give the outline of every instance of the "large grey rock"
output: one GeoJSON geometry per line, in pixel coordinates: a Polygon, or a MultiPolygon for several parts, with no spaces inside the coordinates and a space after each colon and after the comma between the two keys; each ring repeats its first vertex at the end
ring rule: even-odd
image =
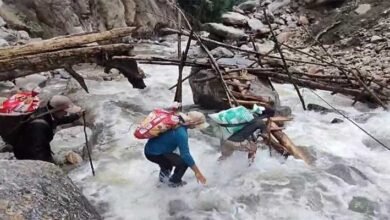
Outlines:
{"type": "Polygon", "coordinates": [[[246,38],[247,36],[243,30],[232,27],[226,26],[222,24],[216,23],[207,23],[202,26],[202,29],[209,32],[210,33],[223,38],[226,39],[239,39],[246,38]]]}
{"type": "MultiPolygon", "coordinates": [[[[83,128],[83,126],[77,126],[64,129],[57,132],[51,143],[51,149],[54,155],[56,162],[60,164],[64,164],[66,160],[66,156],[71,152],[74,152],[82,156],[85,145],[85,138],[83,128]]],[[[92,133],[91,129],[87,128],[87,134],[90,141],[92,133]]]]}
{"type": "Polygon", "coordinates": [[[1,172],[0,173],[0,219],[92,219],[97,220],[102,219],[94,208],[82,194],[81,192],[63,172],[59,168],[52,164],[38,161],[22,161],[13,160],[9,161],[0,161],[1,172]]]}
{"type": "MultiPolygon", "coordinates": [[[[218,78],[216,78],[203,82],[197,82],[197,80],[206,79],[215,76],[214,72],[211,70],[203,69],[199,71],[196,67],[192,69],[192,74],[197,73],[192,77],[190,79],[190,84],[193,94],[193,99],[195,103],[200,105],[205,108],[214,109],[222,109],[229,108],[228,103],[222,100],[227,98],[224,90],[218,78]]],[[[250,92],[254,94],[260,94],[264,97],[268,97],[275,103],[275,107],[280,105],[279,97],[277,92],[273,91],[267,83],[255,78],[251,83],[250,92]]]]}
{"type": "Polygon", "coordinates": [[[233,12],[228,12],[222,15],[222,20],[224,24],[229,25],[234,25],[243,26],[247,24],[248,22],[248,18],[245,16],[239,13],[233,12]]]}
{"type": "Polygon", "coordinates": [[[4,47],[9,46],[9,43],[5,40],[0,38],[0,47],[4,47]]]}
{"type": "Polygon", "coordinates": [[[47,83],[48,77],[44,76],[40,74],[32,74],[34,75],[29,75],[25,77],[22,77],[15,79],[15,83],[18,88],[29,90],[33,89],[36,87],[42,87],[47,83]]]}
{"type": "Polygon", "coordinates": [[[249,27],[254,31],[259,31],[267,29],[267,27],[259,20],[255,18],[251,18],[253,19],[249,19],[248,22],[249,27]]]}
{"type": "Polygon", "coordinates": [[[0,28],[0,38],[10,42],[12,42],[16,41],[18,37],[17,36],[16,32],[11,30],[8,30],[4,28],[0,28]]]}
{"type": "Polygon", "coordinates": [[[359,7],[355,9],[355,12],[360,15],[366,14],[371,8],[371,5],[369,4],[361,4],[358,6],[359,7]]]}
{"type": "Polygon", "coordinates": [[[234,57],[234,53],[231,51],[225,48],[221,47],[218,47],[214,49],[211,52],[211,54],[216,58],[230,58],[234,57]]]}
{"type": "Polygon", "coordinates": [[[264,41],[266,42],[259,44],[261,43],[256,43],[256,46],[258,50],[261,54],[267,54],[274,50],[275,44],[273,41],[264,41]]]}
{"type": "Polygon", "coordinates": [[[256,1],[247,1],[238,5],[238,8],[244,11],[249,11],[251,12],[256,9],[256,8],[259,4],[259,2],[255,0],[256,1]]]}

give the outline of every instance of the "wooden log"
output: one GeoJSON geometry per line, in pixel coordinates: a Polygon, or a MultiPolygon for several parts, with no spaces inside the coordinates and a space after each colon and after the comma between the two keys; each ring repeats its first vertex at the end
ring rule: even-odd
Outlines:
{"type": "MultiPolygon", "coordinates": [[[[272,106],[268,103],[257,101],[253,101],[241,100],[237,99],[237,103],[242,105],[251,107],[255,104],[266,107],[267,108],[271,108],[272,106]]],[[[221,100],[228,101],[226,100],[228,99],[224,98],[221,100]]]]}
{"type": "MultiPolygon", "coordinates": [[[[264,72],[262,71],[258,73],[255,71],[248,71],[251,73],[260,77],[264,77],[265,76],[274,78],[278,80],[281,80],[285,82],[289,82],[293,81],[296,84],[303,87],[314,89],[318,89],[330,91],[340,93],[346,95],[350,95],[354,97],[361,95],[361,100],[371,100],[372,96],[371,95],[366,93],[362,93],[361,90],[342,87],[336,86],[338,85],[333,86],[316,82],[311,81],[309,80],[301,79],[294,77],[290,79],[287,75],[274,72],[264,72]]],[[[379,97],[383,100],[389,100],[389,98],[382,96],[379,97]]]]}
{"type": "Polygon", "coordinates": [[[269,98],[261,97],[263,96],[258,96],[251,94],[245,94],[245,95],[241,93],[233,91],[232,92],[232,93],[235,97],[239,99],[250,100],[263,102],[273,104],[269,98]]]}
{"type": "Polygon", "coordinates": [[[59,51],[43,53],[35,55],[24,56],[11,59],[6,59],[0,60],[0,81],[10,80],[35,73],[47,71],[64,67],[70,65],[70,66],[81,63],[96,63],[98,57],[108,57],[116,55],[127,55],[134,45],[126,44],[113,44],[111,45],[95,46],[72,49],[68,49],[59,51]]]}
{"type": "MultiPolygon", "coordinates": [[[[200,37],[201,40],[206,42],[214,44],[217,46],[219,46],[238,51],[250,54],[258,55],[262,57],[267,57],[278,60],[281,60],[281,58],[277,56],[270,55],[266,55],[250,50],[242,49],[239,47],[223,43],[203,37],[200,37]]],[[[317,63],[316,62],[304,61],[293,59],[286,58],[286,61],[295,62],[297,63],[310,64],[322,66],[329,66],[329,64],[317,63]]],[[[168,28],[164,28],[160,30],[160,32],[164,32],[166,34],[176,34],[180,32],[176,30],[168,28]]],[[[189,36],[189,32],[187,32],[183,31],[182,34],[188,36],[189,36]]],[[[257,63],[257,61],[253,62],[256,63],[257,63]]]]}
{"type": "Polygon", "coordinates": [[[29,43],[24,45],[19,46],[7,47],[0,49],[0,59],[7,59],[15,57],[41,53],[69,48],[78,47],[90,43],[94,42],[98,42],[108,40],[119,38],[127,36],[133,32],[137,28],[133,27],[127,27],[125,28],[120,28],[98,33],[89,33],[81,35],[72,36],[68,36],[29,43]]]}
{"type": "MultiPolygon", "coordinates": [[[[302,159],[304,161],[308,164],[311,164],[312,162],[312,158],[305,152],[301,149],[295,146],[293,142],[290,139],[284,132],[280,131],[271,131],[272,135],[278,140],[280,144],[284,146],[291,155],[298,159],[302,159]]],[[[278,128],[278,127],[275,123],[271,121],[271,128],[278,128]]]]}
{"type": "Polygon", "coordinates": [[[236,87],[239,88],[239,87],[246,88],[246,89],[250,87],[249,86],[245,84],[235,82],[229,81],[227,79],[226,83],[227,85],[231,85],[236,87]]]}
{"type": "Polygon", "coordinates": [[[261,136],[264,140],[266,143],[270,143],[268,144],[279,153],[284,156],[286,157],[290,155],[291,155],[287,149],[273,138],[272,135],[270,138],[268,135],[262,134],[261,136]]]}

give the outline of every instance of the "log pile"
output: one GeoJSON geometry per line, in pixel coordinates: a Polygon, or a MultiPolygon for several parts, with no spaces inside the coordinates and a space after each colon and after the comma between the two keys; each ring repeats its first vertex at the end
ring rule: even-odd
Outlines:
{"type": "MultiPolygon", "coordinates": [[[[338,64],[329,53],[326,57],[313,53],[306,52],[292,47],[285,44],[281,44],[282,53],[286,55],[285,59],[290,75],[286,71],[280,54],[273,55],[269,54],[262,54],[253,50],[249,50],[220,42],[205,37],[201,37],[202,41],[239,52],[247,56],[255,62],[258,60],[250,57],[254,55],[260,58],[262,66],[253,67],[253,65],[243,68],[237,68],[231,66],[225,72],[225,74],[232,71],[246,71],[263,79],[270,79],[274,82],[295,84],[301,87],[330,91],[334,94],[338,93],[352,97],[356,103],[356,101],[376,103],[378,105],[386,108],[386,103],[390,102],[390,86],[384,83],[383,80],[367,73],[361,73],[359,70],[350,68],[346,65],[338,64]],[[304,71],[293,67],[301,65],[311,65],[315,71],[304,71]],[[229,69],[234,68],[234,70],[229,69]]],[[[169,34],[178,33],[178,31],[171,29],[165,28],[159,31],[164,34],[171,33],[169,34]]],[[[200,64],[192,61],[190,65],[193,66],[197,65],[205,67],[207,64],[204,63],[200,64]]],[[[184,36],[189,34],[185,31],[180,31],[184,36]]]]}

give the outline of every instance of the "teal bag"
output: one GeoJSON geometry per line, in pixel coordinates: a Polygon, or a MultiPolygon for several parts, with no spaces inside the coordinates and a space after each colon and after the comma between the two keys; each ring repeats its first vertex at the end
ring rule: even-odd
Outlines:
{"type": "Polygon", "coordinates": [[[248,109],[242,106],[240,106],[221,111],[221,112],[216,113],[212,114],[209,114],[209,116],[212,120],[221,125],[233,125],[233,126],[228,126],[224,127],[223,131],[223,135],[224,137],[228,137],[240,130],[244,127],[243,123],[249,122],[253,120],[254,118],[253,114],[255,113],[260,114],[263,112],[264,108],[256,105],[254,105],[252,110],[248,110],[248,109]],[[238,126],[234,126],[236,124],[238,126]]]}

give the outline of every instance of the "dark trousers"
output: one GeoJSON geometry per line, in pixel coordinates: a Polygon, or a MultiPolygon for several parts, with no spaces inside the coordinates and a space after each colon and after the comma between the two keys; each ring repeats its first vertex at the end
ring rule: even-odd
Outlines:
{"type": "Polygon", "coordinates": [[[159,165],[160,167],[160,172],[159,177],[161,182],[165,182],[164,180],[168,179],[169,177],[169,181],[173,183],[180,183],[182,180],[182,178],[186,171],[188,167],[187,165],[181,157],[177,154],[173,153],[168,153],[170,154],[158,155],[151,155],[145,154],[146,158],[150,161],[159,165]],[[173,167],[175,167],[173,175],[171,177],[170,175],[172,171],[173,167]]]}

